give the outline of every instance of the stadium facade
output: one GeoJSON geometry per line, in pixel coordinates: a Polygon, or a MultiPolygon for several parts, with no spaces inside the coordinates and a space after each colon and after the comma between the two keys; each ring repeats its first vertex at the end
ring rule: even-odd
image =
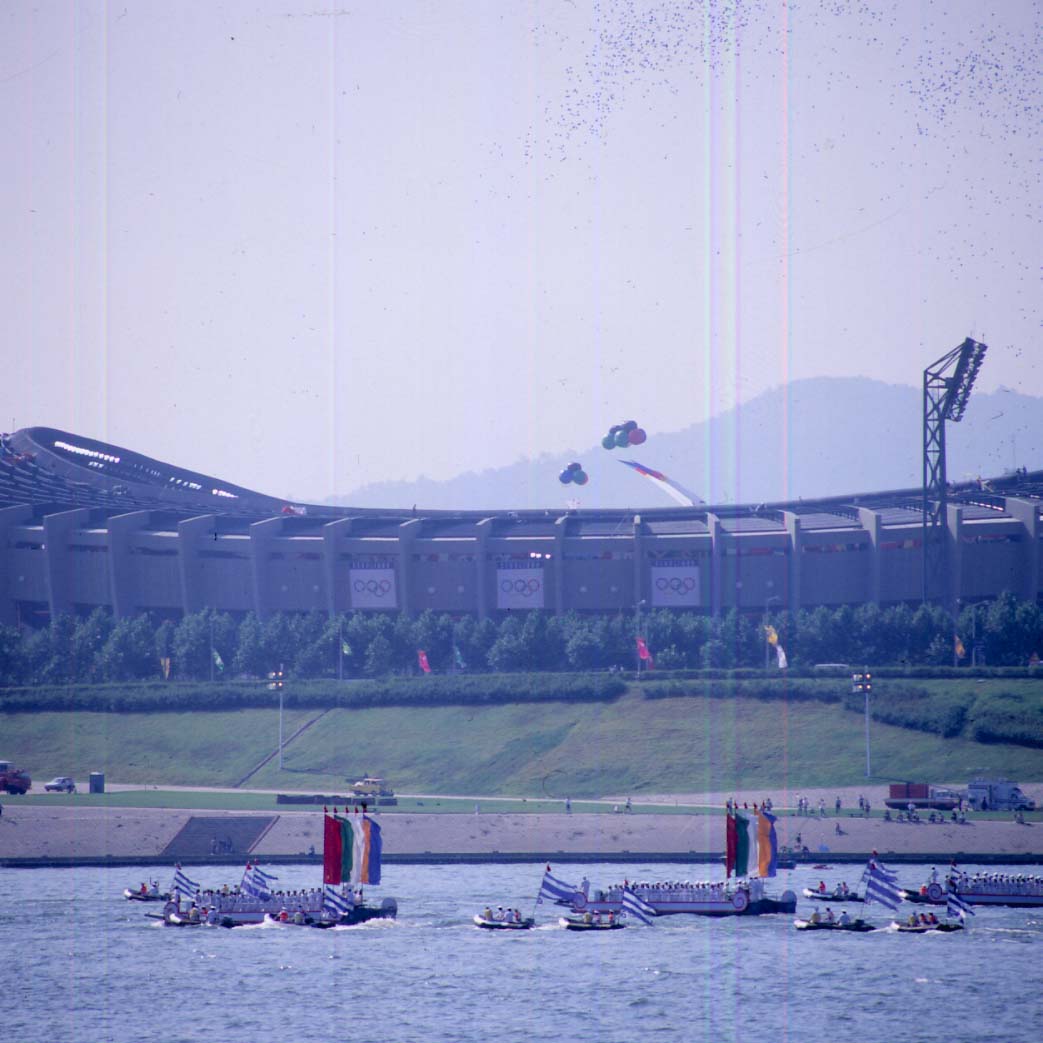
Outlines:
{"type": "MultiPolygon", "coordinates": [[[[923,491],[912,489],[785,503],[630,510],[402,511],[293,504],[98,441],[51,428],[33,427],[0,437],[0,622],[40,626],[60,613],[85,614],[102,605],[120,616],[149,612],[168,619],[203,609],[267,617],[277,612],[434,611],[485,617],[526,610],[599,613],[670,608],[716,614],[721,612],[921,601],[923,491]]],[[[963,603],[986,599],[1005,591],[1035,602],[1043,591],[1043,471],[1021,472],[984,482],[956,485],[950,489],[945,532],[948,589],[963,603]]]]}

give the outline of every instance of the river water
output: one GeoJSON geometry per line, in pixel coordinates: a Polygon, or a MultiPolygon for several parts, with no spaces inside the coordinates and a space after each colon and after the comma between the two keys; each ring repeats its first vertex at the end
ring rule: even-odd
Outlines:
{"type": "MultiPolygon", "coordinates": [[[[834,1043],[840,1040],[1029,1042],[1043,1037],[1043,910],[979,908],[968,932],[946,935],[800,933],[787,915],[714,920],[682,915],[595,936],[563,931],[557,925],[558,907],[540,905],[536,930],[507,934],[479,931],[470,917],[488,903],[532,911],[543,865],[386,867],[383,886],[366,897],[396,896],[399,919],[325,931],[275,926],[171,929],[145,918],[158,907],[126,902],[120,892],[150,876],[169,884],[170,868],[0,870],[0,959],[5,970],[3,1036],[14,1043],[181,1043],[254,1043],[345,1040],[351,1043],[458,1043],[463,1040],[574,1043],[634,1043],[645,1040],[834,1043]]],[[[582,866],[555,863],[555,875],[574,883],[587,874],[596,888],[629,876],[633,879],[705,878],[709,868],[670,865],[582,866]]],[[[848,866],[829,871],[806,868],[781,873],[768,892],[841,881],[856,884],[861,869],[848,866]]],[[[311,887],[320,882],[316,866],[279,867],[279,887],[311,887]]],[[[192,866],[191,876],[206,886],[238,882],[238,871],[192,866]]],[[[922,883],[930,867],[902,866],[899,879],[908,888],[922,883]]],[[[881,926],[891,922],[889,911],[873,904],[865,917],[881,926]]],[[[800,900],[797,915],[808,915],[812,902],[800,900]]]]}

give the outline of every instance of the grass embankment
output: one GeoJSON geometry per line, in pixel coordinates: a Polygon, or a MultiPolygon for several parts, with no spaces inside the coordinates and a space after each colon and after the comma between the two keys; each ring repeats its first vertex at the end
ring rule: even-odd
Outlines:
{"type": "MultiPolygon", "coordinates": [[[[401,792],[527,796],[540,799],[594,797],[607,793],[693,792],[854,785],[865,783],[865,741],[861,715],[843,707],[843,682],[821,681],[827,702],[664,694],[648,699],[635,687],[619,699],[578,703],[548,701],[475,706],[391,706],[330,710],[284,751],[282,771],[274,759],[249,779],[250,787],[333,794],[344,793],[346,780],[380,772],[401,792]]],[[[276,747],[279,714],[266,708],[240,711],[148,714],[48,713],[7,714],[0,717],[1,753],[30,770],[39,790],[51,775],[104,771],[111,781],[149,785],[232,786],[276,747]]],[[[1043,690],[1039,682],[1010,679],[963,681],[915,679],[934,708],[960,701],[968,724],[954,737],[873,721],[871,733],[874,780],[962,781],[979,774],[1001,775],[1024,781],[1043,780],[1043,756],[1030,746],[974,742],[970,723],[990,699],[1005,697],[1025,713],[1037,713],[1043,690]]],[[[322,711],[296,708],[285,713],[284,734],[288,736],[322,711]]],[[[891,681],[882,681],[873,692],[883,707],[891,681]]]]}

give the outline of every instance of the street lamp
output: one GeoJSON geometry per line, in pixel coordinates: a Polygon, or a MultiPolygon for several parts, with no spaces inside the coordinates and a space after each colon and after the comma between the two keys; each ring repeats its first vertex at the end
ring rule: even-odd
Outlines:
{"type": "Polygon", "coordinates": [[[280,772],[283,768],[283,681],[284,673],[283,666],[281,663],[279,669],[268,674],[270,680],[269,689],[278,691],[279,697],[279,728],[278,751],[278,765],[280,772]]]}
{"type": "Polygon", "coordinates": [[[869,696],[871,689],[871,675],[866,666],[863,672],[852,674],[852,694],[864,693],[865,734],[866,752],[866,778],[870,777],[871,773],[870,756],[870,729],[869,696]]]}

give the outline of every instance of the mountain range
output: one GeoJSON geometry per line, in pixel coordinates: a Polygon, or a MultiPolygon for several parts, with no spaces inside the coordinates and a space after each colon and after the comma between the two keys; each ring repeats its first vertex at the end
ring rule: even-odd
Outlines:
{"type": "MultiPolygon", "coordinates": [[[[599,445],[603,432],[592,432],[585,448],[564,450],[438,481],[421,476],[415,480],[368,484],[327,502],[351,506],[431,509],[632,508],[674,505],[674,501],[647,479],[618,461],[625,458],[662,472],[709,503],[756,503],[920,486],[922,479],[922,389],[868,379],[823,377],[801,380],[770,390],[737,407],[678,431],[656,431],[653,417],[635,417],[649,434],[643,445],[609,451],[599,445]],[[586,486],[562,485],[557,476],[572,460],[580,463],[590,479],[586,486]]],[[[947,472],[951,481],[1000,475],[1013,467],[1043,468],[1043,399],[1000,387],[994,392],[973,394],[962,422],[946,424],[947,472]]]]}

